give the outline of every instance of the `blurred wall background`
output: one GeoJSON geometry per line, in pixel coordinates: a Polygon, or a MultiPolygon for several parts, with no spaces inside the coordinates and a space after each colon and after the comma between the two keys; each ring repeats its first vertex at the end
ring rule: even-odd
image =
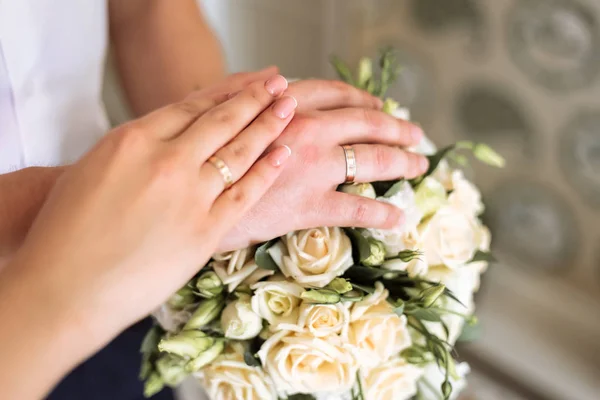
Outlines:
{"type": "MultiPolygon", "coordinates": [[[[501,171],[479,167],[474,179],[483,190],[488,207],[486,218],[493,231],[495,251],[502,261],[487,273],[478,300],[478,312],[484,331],[481,341],[462,347],[461,356],[470,362],[474,370],[467,399],[596,399],[600,397],[600,147],[600,3],[594,0],[200,0],[222,40],[231,71],[251,70],[277,63],[287,77],[334,77],[326,59],[333,52],[354,63],[363,55],[376,55],[379,48],[387,44],[396,47],[405,70],[390,94],[412,109],[413,116],[440,145],[464,138],[489,142],[508,159],[508,167],[501,171]]],[[[114,123],[127,119],[126,107],[120,96],[116,77],[109,67],[107,75],[106,102],[114,123]]]]}

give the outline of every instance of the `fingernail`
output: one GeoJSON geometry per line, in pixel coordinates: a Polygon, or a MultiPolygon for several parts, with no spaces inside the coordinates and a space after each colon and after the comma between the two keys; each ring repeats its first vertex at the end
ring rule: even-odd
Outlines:
{"type": "Polygon", "coordinates": [[[290,147],[283,145],[273,150],[268,154],[269,160],[272,165],[276,167],[283,165],[290,156],[292,152],[290,147]]]}
{"type": "Polygon", "coordinates": [[[422,130],[419,126],[413,125],[411,125],[410,132],[411,138],[413,143],[419,143],[423,135],[423,131],[422,130]]]}
{"type": "Polygon", "coordinates": [[[230,99],[234,97],[239,93],[240,93],[240,91],[236,91],[236,92],[229,93],[227,97],[229,98],[227,99],[230,99]]]}
{"type": "Polygon", "coordinates": [[[429,162],[427,158],[425,157],[420,157],[419,164],[420,171],[424,172],[422,173],[426,172],[429,166],[429,162]]]}
{"type": "Polygon", "coordinates": [[[291,114],[297,107],[297,102],[295,98],[291,96],[286,96],[278,100],[277,100],[273,106],[273,110],[276,116],[282,119],[288,118],[291,114]]]}
{"type": "Polygon", "coordinates": [[[265,90],[273,96],[278,96],[286,90],[288,86],[288,82],[283,76],[279,75],[275,75],[275,76],[267,80],[265,84],[265,90]]]}

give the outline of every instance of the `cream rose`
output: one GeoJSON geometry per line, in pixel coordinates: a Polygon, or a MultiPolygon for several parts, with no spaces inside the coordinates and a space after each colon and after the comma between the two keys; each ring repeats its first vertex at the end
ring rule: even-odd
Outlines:
{"type": "Polygon", "coordinates": [[[341,333],[346,330],[350,321],[349,304],[339,303],[333,304],[313,304],[303,303],[300,307],[296,325],[282,325],[282,328],[292,330],[299,332],[306,332],[316,337],[323,337],[341,333]]]}
{"type": "Polygon", "coordinates": [[[199,372],[199,379],[211,400],[229,400],[233,399],[256,400],[277,400],[278,398],[274,385],[262,368],[248,366],[243,359],[244,349],[243,344],[232,342],[228,347],[223,354],[199,372]]]}
{"type": "Polygon", "coordinates": [[[380,282],[375,282],[375,292],[367,296],[361,301],[354,304],[350,312],[350,324],[343,336],[354,348],[362,368],[372,368],[388,359],[411,345],[411,340],[407,325],[405,315],[398,316],[394,311],[391,305],[387,302],[388,292],[380,282]]]}
{"type": "Polygon", "coordinates": [[[305,287],[324,287],[336,277],[343,274],[353,264],[352,253],[352,246],[350,240],[342,229],[336,227],[330,228],[325,227],[298,231],[289,233],[268,250],[269,253],[284,275],[305,287]]]}
{"type": "Polygon", "coordinates": [[[475,253],[479,249],[484,231],[481,224],[475,217],[467,215],[452,207],[446,206],[439,209],[435,214],[420,225],[419,230],[421,248],[429,265],[444,265],[450,268],[457,268],[464,265],[472,259],[475,253]]]}
{"type": "Polygon", "coordinates": [[[262,329],[262,320],[261,316],[254,312],[251,306],[249,296],[244,296],[231,302],[223,309],[220,321],[225,337],[237,340],[247,340],[258,336],[262,329]]]}
{"type": "Polygon", "coordinates": [[[227,285],[229,292],[233,292],[235,288],[254,273],[258,268],[257,264],[254,261],[254,248],[252,247],[213,255],[213,261],[211,266],[224,285],[227,285]]]}
{"type": "Polygon", "coordinates": [[[413,190],[408,182],[404,182],[397,193],[388,198],[384,197],[378,197],[377,200],[391,204],[403,210],[405,215],[406,220],[402,225],[392,229],[387,230],[383,229],[367,229],[363,232],[367,237],[371,237],[383,243],[385,248],[387,257],[395,256],[401,251],[410,248],[411,242],[411,235],[413,234],[423,215],[415,203],[415,195],[413,190]]]}
{"type": "Polygon", "coordinates": [[[407,400],[412,398],[417,392],[417,383],[423,372],[421,369],[408,363],[403,359],[396,357],[372,369],[364,379],[363,388],[365,399],[374,400],[407,400]]]}
{"type": "Polygon", "coordinates": [[[301,286],[293,282],[285,281],[268,281],[257,283],[251,286],[254,292],[251,302],[253,310],[270,324],[270,329],[275,330],[280,330],[279,326],[282,324],[296,324],[298,317],[299,307],[302,301],[300,296],[304,290],[301,286]]]}
{"type": "Polygon", "coordinates": [[[470,216],[476,216],[482,213],[484,209],[484,206],[481,199],[481,194],[475,185],[466,179],[462,170],[454,170],[451,175],[452,185],[452,191],[448,198],[448,201],[451,206],[470,216]]]}
{"type": "Polygon", "coordinates": [[[317,338],[310,334],[287,331],[280,331],[271,336],[262,346],[258,354],[264,368],[269,375],[282,395],[290,395],[300,393],[329,392],[342,393],[351,389],[354,385],[358,365],[350,348],[344,345],[338,334],[317,338]]]}

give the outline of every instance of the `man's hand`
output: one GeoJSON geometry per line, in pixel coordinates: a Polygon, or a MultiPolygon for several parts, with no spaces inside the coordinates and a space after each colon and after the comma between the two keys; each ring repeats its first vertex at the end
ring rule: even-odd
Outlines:
{"type": "Polygon", "coordinates": [[[380,100],[347,84],[335,81],[319,81],[310,80],[292,83],[287,93],[298,99],[300,111],[276,143],[291,146],[294,155],[275,184],[252,210],[221,243],[219,250],[226,251],[239,248],[285,234],[290,231],[319,226],[351,226],[358,227],[391,228],[403,221],[402,211],[389,204],[347,194],[336,192],[337,186],[345,181],[345,159],[342,145],[348,144],[353,145],[358,166],[356,182],[367,182],[415,177],[425,172],[428,166],[427,158],[401,149],[418,143],[423,135],[420,128],[405,121],[399,120],[379,111],[381,104],[380,100]]]}

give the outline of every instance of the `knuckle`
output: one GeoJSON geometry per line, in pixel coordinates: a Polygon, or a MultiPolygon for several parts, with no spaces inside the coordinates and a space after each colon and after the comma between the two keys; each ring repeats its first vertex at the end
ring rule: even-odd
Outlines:
{"type": "Polygon", "coordinates": [[[366,226],[364,225],[369,222],[370,218],[370,208],[368,202],[360,199],[356,199],[358,200],[356,204],[352,213],[352,219],[356,225],[362,226],[366,226]]]}
{"type": "Polygon", "coordinates": [[[374,156],[375,166],[378,171],[387,171],[392,165],[393,161],[393,157],[390,149],[384,146],[374,146],[374,156]]]}
{"type": "Polygon", "coordinates": [[[243,190],[239,188],[233,187],[226,191],[226,195],[229,201],[233,203],[234,204],[241,206],[247,203],[249,198],[248,194],[243,190]]]}
{"type": "Polygon", "coordinates": [[[272,96],[265,91],[265,86],[263,81],[256,81],[249,85],[247,91],[250,99],[258,105],[262,105],[268,101],[272,101],[272,96]]]}
{"type": "Polygon", "coordinates": [[[220,108],[215,108],[210,111],[210,118],[214,120],[220,124],[224,124],[227,125],[231,123],[233,119],[233,116],[230,111],[227,110],[219,107],[220,108]]]}
{"type": "Polygon", "coordinates": [[[372,109],[365,108],[361,109],[362,116],[361,116],[369,130],[372,132],[380,131],[384,126],[385,121],[382,117],[382,113],[372,109]]]}
{"type": "Polygon", "coordinates": [[[307,115],[300,114],[296,114],[288,126],[289,126],[289,129],[299,133],[303,133],[312,131],[315,126],[315,119],[307,115]]]}
{"type": "Polygon", "coordinates": [[[250,151],[249,147],[247,143],[241,140],[235,140],[225,147],[223,150],[226,154],[224,156],[225,159],[231,159],[232,162],[236,162],[233,160],[248,158],[250,151]]]}
{"type": "MultiPolygon", "coordinates": [[[[201,108],[198,101],[194,101],[191,97],[183,101],[173,104],[174,108],[185,115],[191,117],[195,117],[199,115],[201,111],[201,108]]],[[[200,101],[205,103],[205,100],[200,101]]]]}
{"type": "Polygon", "coordinates": [[[128,124],[118,129],[114,138],[116,150],[128,153],[146,150],[147,148],[149,133],[142,127],[136,124],[128,124]]]}

